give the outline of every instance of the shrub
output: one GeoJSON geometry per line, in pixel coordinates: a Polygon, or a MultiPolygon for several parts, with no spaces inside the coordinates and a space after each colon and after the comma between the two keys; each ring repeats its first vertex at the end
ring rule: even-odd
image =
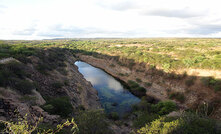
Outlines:
{"type": "Polygon", "coordinates": [[[145,81],[145,85],[149,87],[152,86],[152,83],[146,82],[145,81]]]}
{"type": "Polygon", "coordinates": [[[217,91],[221,91],[221,80],[217,81],[214,85],[214,90],[217,91]]]}
{"type": "Polygon", "coordinates": [[[138,86],[140,85],[135,82],[131,80],[128,80],[128,85],[132,88],[133,88],[140,87],[138,86]]]}
{"type": "Polygon", "coordinates": [[[16,89],[22,93],[25,94],[31,94],[33,89],[35,88],[34,84],[31,82],[27,80],[21,80],[17,79],[14,86],[15,88],[16,89]]]}
{"type": "Polygon", "coordinates": [[[145,112],[138,112],[137,114],[137,118],[133,121],[133,125],[135,128],[139,128],[143,126],[147,123],[151,122],[156,119],[159,118],[159,115],[151,113],[145,112]]]}
{"type": "Polygon", "coordinates": [[[68,117],[68,115],[72,112],[73,108],[70,102],[70,99],[67,97],[59,97],[57,98],[49,99],[49,101],[44,105],[42,107],[44,110],[52,114],[56,114],[61,116],[62,117],[68,117]]]}
{"type": "Polygon", "coordinates": [[[194,83],[195,79],[193,78],[189,78],[185,81],[185,85],[189,87],[193,85],[194,85],[194,83]]]}
{"type": "Polygon", "coordinates": [[[140,130],[139,128],[138,133],[141,134],[151,134],[149,133],[158,134],[172,134],[173,131],[177,129],[177,127],[179,127],[182,121],[183,120],[176,120],[169,122],[165,122],[165,117],[162,117],[154,121],[149,124],[146,124],[144,128],[143,126],[140,130]]]}
{"type": "Polygon", "coordinates": [[[141,92],[146,92],[146,89],[143,87],[138,87],[134,89],[141,92]]]}
{"type": "Polygon", "coordinates": [[[169,113],[175,110],[176,110],[177,107],[175,103],[171,101],[162,101],[164,102],[160,102],[156,104],[153,104],[151,107],[151,111],[159,114],[160,115],[164,115],[169,113]]]}
{"type": "Polygon", "coordinates": [[[62,88],[63,87],[63,83],[57,81],[57,82],[52,83],[51,86],[57,89],[62,88]]]}
{"type": "Polygon", "coordinates": [[[110,112],[112,113],[108,114],[108,118],[114,120],[118,120],[119,118],[119,116],[117,112],[110,112]]]}
{"type": "Polygon", "coordinates": [[[202,84],[208,87],[210,86],[210,81],[214,79],[211,77],[205,77],[201,78],[201,80],[202,84]]]}
{"type": "Polygon", "coordinates": [[[138,78],[136,78],[136,81],[140,83],[141,81],[142,83],[142,80],[138,78]]]}
{"type": "Polygon", "coordinates": [[[170,94],[169,97],[170,99],[174,99],[182,103],[185,101],[185,97],[183,93],[178,92],[174,92],[170,94]]]}
{"type": "Polygon", "coordinates": [[[17,118],[19,119],[15,122],[7,121],[0,121],[4,126],[3,127],[3,131],[1,131],[2,133],[19,134],[29,134],[33,133],[44,134],[53,134],[57,133],[62,132],[64,128],[71,127],[71,133],[74,134],[77,132],[78,132],[78,128],[76,122],[75,124],[73,117],[71,121],[68,120],[62,124],[58,124],[54,129],[43,129],[40,127],[40,123],[42,120],[42,118],[37,119],[39,120],[34,120],[37,122],[33,123],[28,122],[28,120],[26,116],[22,118],[17,118]]]}
{"type": "Polygon", "coordinates": [[[109,128],[109,124],[106,119],[104,114],[103,111],[99,110],[92,110],[90,111],[83,111],[79,113],[79,114],[76,118],[76,122],[78,125],[79,129],[79,133],[86,134],[110,134],[112,133],[110,129],[109,128]]]}
{"type": "Polygon", "coordinates": [[[219,130],[217,128],[216,130],[216,125],[214,121],[212,119],[204,118],[198,116],[193,114],[187,114],[177,119],[176,118],[162,117],[150,123],[145,125],[145,126],[138,130],[138,133],[143,134],[152,133],[156,133],[156,134],[160,133],[167,134],[207,134],[220,134],[219,130]]]}

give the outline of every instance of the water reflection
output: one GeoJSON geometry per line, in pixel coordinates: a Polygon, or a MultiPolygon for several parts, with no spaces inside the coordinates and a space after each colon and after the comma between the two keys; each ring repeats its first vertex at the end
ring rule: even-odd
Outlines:
{"type": "Polygon", "coordinates": [[[90,81],[95,89],[98,91],[98,95],[100,99],[102,106],[105,110],[107,112],[117,112],[120,114],[118,115],[123,115],[123,113],[130,111],[132,105],[139,102],[141,100],[140,99],[132,94],[128,91],[124,89],[120,82],[119,82],[111,76],[102,70],[94,67],[84,62],[78,61],[74,64],[78,66],[79,72],[83,74],[86,80],[90,81]],[[113,103],[115,103],[115,106],[113,106],[113,103]]]}

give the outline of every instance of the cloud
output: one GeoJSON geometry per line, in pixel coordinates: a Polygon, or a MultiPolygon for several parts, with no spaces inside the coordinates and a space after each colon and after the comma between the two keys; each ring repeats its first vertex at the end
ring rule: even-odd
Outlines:
{"type": "Polygon", "coordinates": [[[0,5],[0,14],[3,13],[4,13],[4,9],[8,8],[7,7],[3,5],[0,5]]]}
{"type": "Polygon", "coordinates": [[[202,12],[201,14],[199,13],[197,13],[188,9],[189,8],[185,8],[183,9],[159,9],[149,10],[141,13],[144,15],[155,16],[169,17],[178,18],[189,18],[202,16],[202,12]]]}
{"type": "Polygon", "coordinates": [[[103,8],[108,8],[112,10],[120,11],[124,11],[128,10],[135,9],[139,8],[139,6],[137,2],[130,0],[123,0],[125,1],[111,2],[105,2],[101,1],[97,4],[103,8]]]}
{"type": "Polygon", "coordinates": [[[13,34],[14,35],[33,35],[35,33],[36,29],[34,28],[26,28],[28,29],[14,31],[13,34]]]}
{"type": "Polygon", "coordinates": [[[191,34],[206,35],[213,34],[221,32],[221,24],[200,24],[202,25],[197,25],[191,29],[187,29],[189,30],[187,32],[191,34]]]}

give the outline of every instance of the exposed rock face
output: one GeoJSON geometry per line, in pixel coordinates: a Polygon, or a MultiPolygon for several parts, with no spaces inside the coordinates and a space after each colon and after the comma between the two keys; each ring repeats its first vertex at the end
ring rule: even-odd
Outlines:
{"type": "MultiPolygon", "coordinates": [[[[57,71],[58,70],[49,71],[47,76],[41,73],[35,69],[35,65],[37,65],[39,58],[31,56],[32,63],[27,64],[24,69],[29,74],[31,74],[29,82],[30,81],[38,83],[38,90],[34,89],[32,94],[28,95],[24,95],[13,89],[0,87],[0,119],[5,120],[16,119],[18,115],[22,117],[28,114],[28,118],[33,121],[37,120],[40,116],[44,118],[44,122],[55,123],[59,121],[60,117],[57,115],[51,115],[44,111],[40,106],[46,103],[45,97],[53,97],[51,98],[66,96],[70,98],[73,109],[79,106],[83,106],[86,109],[96,109],[101,107],[98,96],[97,97],[97,92],[88,81],[85,80],[83,76],[78,70],[74,63],[76,60],[71,54],[67,54],[65,62],[66,66],[65,69],[68,75],[64,75],[57,71]],[[68,82],[60,88],[56,88],[51,85],[56,82],[62,82],[60,83],[68,82]]],[[[12,58],[8,58],[4,63],[10,60],[15,60],[12,58]]]]}

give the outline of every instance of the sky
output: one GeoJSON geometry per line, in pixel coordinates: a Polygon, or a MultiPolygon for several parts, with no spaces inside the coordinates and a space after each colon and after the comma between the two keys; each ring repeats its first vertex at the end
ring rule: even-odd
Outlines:
{"type": "Polygon", "coordinates": [[[221,37],[221,7],[220,9],[221,1],[219,0],[0,0],[0,39],[15,39],[28,40],[41,39],[64,38],[119,38],[170,37],[212,37],[217,38],[221,37]]]}

